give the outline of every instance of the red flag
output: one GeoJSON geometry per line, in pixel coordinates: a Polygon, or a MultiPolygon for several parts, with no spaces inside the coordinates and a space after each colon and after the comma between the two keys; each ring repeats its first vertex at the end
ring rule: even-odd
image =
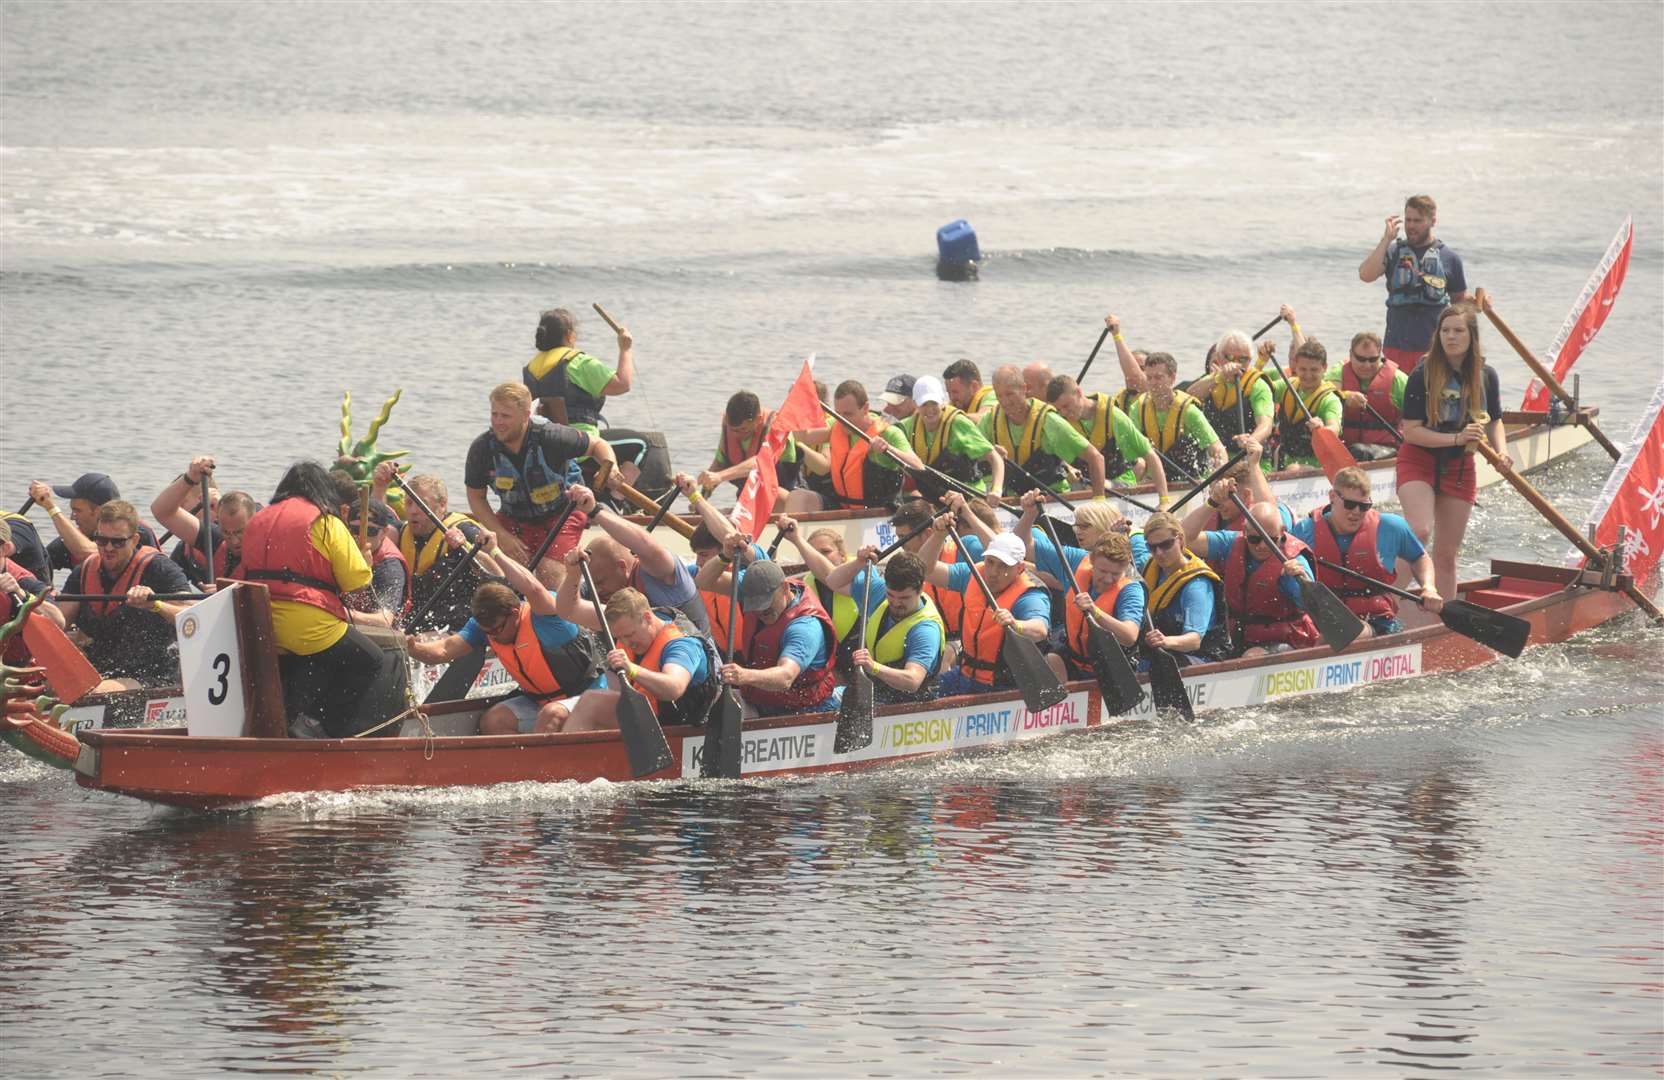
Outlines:
{"type": "MultiPolygon", "coordinates": [[[[1603,325],[1620,290],[1627,272],[1633,238],[1632,220],[1627,217],[1563,325],[1549,352],[1553,357],[1551,369],[1557,380],[1564,381],[1572,366],[1603,325]]],[[[1529,383],[1521,410],[1545,411],[1550,405],[1549,391],[1541,380],[1534,379],[1529,383]]]]}
{"type": "Polygon", "coordinates": [[[778,492],[776,462],[791,431],[822,425],[824,420],[818,397],[815,391],[811,356],[806,361],[782,405],[773,414],[768,431],[756,454],[755,467],[742,490],[732,516],[736,528],[758,539],[771,514],[778,492]]]}
{"type": "MultiPolygon", "coordinates": [[[[1661,382],[1635,430],[1632,441],[1613,470],[1591,514],[1590,524],[1598,523],[1595,534],[1596,543],[1602,546],[1617,543],[1619,527],[1626,529],[1623,557],[1625,571],[1633,575],[1638,584],[1646,581],[1664,554],[1664,381],[1661,382]]],[[[1579,566],[1583,560],[1575,548],[1567,562],[1579,566]]]]}

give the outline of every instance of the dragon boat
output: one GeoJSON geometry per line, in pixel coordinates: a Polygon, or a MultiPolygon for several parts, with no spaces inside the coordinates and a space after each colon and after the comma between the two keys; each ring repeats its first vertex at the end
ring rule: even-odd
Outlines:
{"type": "MultiPolygon", "coordinates": [[[[289,738],[270,640],[239,626],[244,647],[237,725],[214,734],[195,733],[195,720],[185,727],[68,731],[59,725],[65,708],[13,693],[0,726],[0,738],[37,759],[70,771],[83,788],[198,810],[234,807],[275,795],[385,788],[475,787],[518,782],[635,780],[618,732],[483,736],[475,734],[480,714],[493,698],[462,699],[400,714],[381,736],[344,739],[289,738]]],[[[933,756],[977,752],[1149,719],[1154,712],[1148,688],[1135,706],[1119,716],[1108,715],[1096,682],[1067,683],[1067,697],[1040,713],[1029,713],[1016,690],[880,708],[870,745],[845,753],[834,749],[835,715],[825,713],[747,720],[743,728],[742,777],[764,778],[872,768],[933,756]]],[[[1357,691],[1424,675],[1462,671],[1493,661],[1498,654],[1416,611],[1405,612],[1419,624],[1394,635],[1358,642],[1338,653],[1324,647],[1185,668],[1182,684],[1197,713],[1216,713],[1316,694],[1357,691]]],[[[1529,621],[1532,646],[1560,642],[1625,613],[1634,582],[1623,574],[1494,560],[1489,576],[1460,585],[1462,599],[1529,621]]],[[[701,776],[705,734],[702,728],[672,726],[665,730],[673,761],[644,781],[682,781],[701,776]]],[[[261,586],[238,586],[237,592],[264,595],[261,586]]]]}

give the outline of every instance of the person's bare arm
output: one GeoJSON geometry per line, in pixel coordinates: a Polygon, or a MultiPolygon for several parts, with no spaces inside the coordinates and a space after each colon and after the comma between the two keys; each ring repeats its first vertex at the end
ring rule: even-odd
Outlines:
{"type": "Polygon", "coordinates": [[[1148,391],[1148,383],[1143,371],[1137,363],[1136,359],[1122,337],[1120,320],[1117,315],[1111,314],[1105,318],[1105,324],[1110,330],[1115,343],[1117,358],[1122,371],[1125,386],[1135,395],[1148,391]]]}
{"type": "Polygon", "coordinates": [[[618,396],[629,392],[632,388],[635,375],[633,356],[633,339],[627,327],[621,326],[617,329],[618,360],[614,376],[603,389],[603,396],[618,396]]]}
{"type": "Polygon", "coordinates": [[[425,664],[436,664],[450,662],[472,651],[472,646],[459,634],[451,634],[442,638],[425,641],[410,635],[404,636],[406,650],[411,657],[425,664]]]}
{"type": "Polygon", "coordinates": [[[1091,491],[1094,498],[1102,498],[1104,494],[1105,480],[1105,461],[1101,452],[1095,447],[1088,444],[1082,454],[1086,464],[1086,469],[1090,484],[1091,491]]]}
{"type": "Polygon", "coordinates": [[[708,498],[700,493],[694,480],[685,473],[677,473],[672,480],[687,499],[691,508],[697,513],[707,526],[713,537],[719,544],[725,542],[728,536],[735,532],[735,527],[730,519],[712,504],[708,498]]]}
{"type": "Polygon", "coordinates": [[[607,656],[607,666],[614,671],[624,667],[631,682],[660,701],[675,701],[683,695],[691,681],[691,674],[677,665],[670,665],[660,672],[636,665],[630,661],[622,649],[615,649],[607,656]]]}
{"type": "Polygon", "coordinates": [[[206,475],[211,476],[216,462],[212,456],[200,455],[192,459],[184,474],[174,480],[155,498],[150,506],[151,515],[165,529],[171,532],[188,547],[195,542],[200,531],[200,521],[195,515],[183,509],[183,501],[195,490],[200,490],[201,479],[206,475]]]}
{"type": "Polygon", "coordinates": [[[499,537],[493,532],[485,549],[495,556],[503,577],[512,588],[526,598],[535,614],[546,615],[558,615],[555,598],[547,589],[527,568],[501,550],[499,537]]]}
{"type": "Polygon", "coordinates": [[[660,581],[673,580],[678,560],[665,546],[649,534],[644,527],[607,511],[602,507],[592,513],[591,522],[637,557],[648,576],[660,581]]]}
{"type": "Polygon", "coordinates": [[[795,520],[784,515],[777,515],[774,520],[777,527],[792,544],[802,558],[809,572],[822,582],[827,582],[837,565],[807,542],[795,520]]]}
{"type": "Polygon", "coordinates": [[[1140,460],[1144,466],[1144,476],[1155,485],[1160,507],[1165,507],[1170,498],[1169,488],[1165,468],[1153,446],[1151,450],[1140,460]]]}
{"type": "Polygon", "coordinates": [[[51,486],[43,481],[35,481],[30,484],[29,493],[32,500],[46,510],[55,529],[67,548],[72,565],[78,565],[97,551],[96,547],[78,528],[71,517],[57,506],[51,486]]]}
{"type": "Polygon", "coordinates": [[[601,632],[601,615],[593,601],[582,599],[580,592],[582,574],[578,567],[585,556],[579,547],[575,546],[562,558],[568,570],[563,577],[555,596],[555,615],[593,631],[601,632]]]}
{"type": "Polygon", "coordinates": [[[1358,276],[1362,282],[1371,283],[1381,278],[1385,272],[1385,257],[1387,249],[1396,237],[1401,220],[1398,215],[1389,215],[1386,219],[1382,236],[1376,245],[1358,266],[1358,276]]]}

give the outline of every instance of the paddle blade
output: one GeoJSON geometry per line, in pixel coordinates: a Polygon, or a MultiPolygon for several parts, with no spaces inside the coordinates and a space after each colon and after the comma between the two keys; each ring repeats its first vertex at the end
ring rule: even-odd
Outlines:
{"type": "Polygon", "coordinates": [[[669,768],[673,761],[663,730],[647,699],[634,687],[622,681],[617,706],[617,720],[633,775],[638,778],[669,768]]]}
{"type": "Polygon", "coordinates": [[[1356,461],[1336,433],[1326,428],[1320,428],[1313,433],[1312,443],[1314,452],[1328,478],[1331,482],[1341,469],[1356,466],[1356,461]]]}
{"type": "Polygon", "coordinates": [[[1364,624],[1329,587],[1308,578],[1302,578],[1300,585],[1302,603],[1324,641],[1333,650],[1340,651],[1349,646],[1362,632],[1364,624]]]}
{"type": "Polygon", "coordinates": [[[1452,600],[1444,602],[1440,615],[1443,623],[1451,629],[1511,658],[1519,657],[1529,640],[1531,627],[1527,620],[1465,601],[1452,600]]]}
{"type": "Polygon", "coordinates": [[[101,680],[100,675],[83,654],[57,625],[37,612],[30,612],[23,628],[23,639],[36,665],[44,669],[45,678],[53,693],[62,702],[72,704],[96,687],[101,680]]]}
{"type": "Polygon", "coordinates": [[[845,753],[869,746],[873,737],[874,715],[873,685],[870,676],[865,670],[857,669],[845,689],[840,708],[834,743],[834,752],[845,753]]]}
{"type": "Polygon", "coordinates": [[[701,776],[707,778],[739,779],[741,775],[741,750],[742,706],[735,691],[731,687],[722,694],[708,723],[701,765],[701,776]]]}
{"type": "Polygon", "coordinates": [[[1088,623],[1088,644],[1091,662],[1102,696],[1104,709],[1108,715],[1119,715],[1135,708],[1142,696],[1142,690],[1132,665],[1124,651],[1109,633],[1095,623],[1088,623]]]}
{"type": "Polygon", "coordinates": [[[1002,661],[1011,670],[1029,713],[1040,713],[1064,700],[1068,693],[1046,662],[1035,643],[1008,626],[1001,654],[1002,661]]]}
{"type": "Polygon", "coordinates": [[[1149,670],[1151,693],[1153,706],[1158,711],[1170,710],[1178,712],[1185,721],[1194,721],[1194,709],[1184,688],[1178,662],[1167,649],[1148,649],[1150,659],[1149,670]]]}

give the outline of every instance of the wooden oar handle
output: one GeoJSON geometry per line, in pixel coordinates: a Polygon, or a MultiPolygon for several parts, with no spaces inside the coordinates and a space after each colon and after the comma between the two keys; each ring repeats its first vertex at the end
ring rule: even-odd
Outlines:
{"type": "Polygon", "coordinates": [[[1422,600],[1421,596],[1351,568],[1324,559],[1314,553],[1312,557],[1319,565],[1364,582],[1372,588],[1392,594],[1420,605],[1422,600]]]}
{"type": "MultiPolygon", "coordinates": [[[[657,514],[660,509],[659,503],[620,479],[613,485],[614,489],[633,505],[648,513],[657,514]]],[[[668,516],[663,519],[665,524],[684,538],[691,538],[696,528],[678,516],[668,516]]]]}
{"type": "Polygon", "coordinates": [[[604,308],[598,302],[591,305],[596,312],[607,324],[615,334],[620,332],[621,328],[620,324],[616,322],[604,308]]]}
{"type": "MultiPolygon", "coordinates": [[[[1577,402],[1564,388],[1552,372],[1546,367],[1499,316],[1484,289],[1476,290],[1475,301],[1502,336],[1550,391],[1577,414],[1577,402]]],[[[1585,417],[1580,422],[1615,460],[1619,460],[1623,454],[1594,423],[1585,417]]]]}

